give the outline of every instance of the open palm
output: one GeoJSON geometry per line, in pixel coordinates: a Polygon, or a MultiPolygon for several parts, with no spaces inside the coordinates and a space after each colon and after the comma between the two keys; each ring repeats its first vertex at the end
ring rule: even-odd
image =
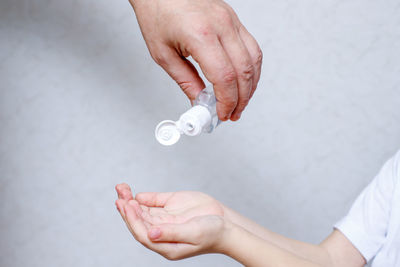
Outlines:
{"type": "MultiPolygon", "coordinates": [[[[139,193],[135,196],[135,200],[139,203],[142,209],[142,218],[152,225],[157,225],[167,223],[183,223],[195,217],[209,215],[224,216],[224,208],[217,200],[201,192],[185,191],[181,191],[179,192],[169,192],[157,193],[155,192],[139,193]]],[[[133,199],[133,195],[129,186],[125,184],[121,184],[116,187],[119,198],[125,200],[133,199]]]]}
{"type": "Polygon", "coordinates": [[[223,234],[224,224],[224,208],[220,203],[208,195],[198,192],[186,191],[170,193],[139,193],[134,198],[130,188],[126,183],[115,186],[118,193],[117,207],[128,228],[135,238],[138,241],[148,248],[160,254],[169,259],[179,259],[213,251],[218,251],[219,243],[223,234]]]}

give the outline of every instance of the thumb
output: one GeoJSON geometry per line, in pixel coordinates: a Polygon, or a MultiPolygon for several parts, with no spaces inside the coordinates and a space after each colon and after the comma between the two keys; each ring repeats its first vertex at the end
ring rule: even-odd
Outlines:
{"type": "Polygon", "coordinates": [[[161,56],[153,56],[154,60],[168,73],[173,80],[175,80],[182,90],[191,101],[194,100],[200,91],[206,87],[203,81],[200,77],[196,69],[191,62],[182,56],[180,56],[173,48],[167,47],[162,51],[161,56]]]}
{"type": "Polygon", "coordinates": [[[148,232],[148,236],[150,240],[157,242],[170,242],[185,243],[189,243],[193,244],[198,241],[198,233],[195,229],[191,223],[184,223],[182,224],[164,224],[152,227],[148,232]]]}

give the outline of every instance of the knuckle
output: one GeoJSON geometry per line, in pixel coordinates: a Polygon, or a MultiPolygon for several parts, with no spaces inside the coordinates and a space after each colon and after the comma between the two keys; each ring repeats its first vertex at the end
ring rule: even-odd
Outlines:
{"type": "Polygon", "coordinates": [[[220,22],[225,25],[232,25],[233,23],[233,22],[230,10],[223,6],[220,6],[215,9],[215,12],[218,17],[220,22]]]}
{"type": "Polygon", "coordinates": [[[128,198],[130,196],[130,192],[126,191],[123,191],[122,194],[123,198],[128,198]]]}
{"type": "Polygon", "coordinates": [[[237,79],[237,75],[233,69],[229,69],[231,70],[227,70],[223,72],[222,77],[222,82],[226,84],[228,84],[235,83],[237,79]]]}
{"type": "Polygon", "coordinates": [[[239,75],[239,79],[241,79],[247,82],[251,80],[254,75],[254,68],[252,64],[248,63],[246,63],[242,68],[239,75]]]}
{"type": "Polygon", "coordinates": [[[153,59],[158,65],[163,66],[167,63],[167,60],[165,56],[162,52],[157,51],[157,52],[154,51],[150,53],[152,58],[153,58],[153,59]]]}
{"type": "Polygon", "coordinates": [[[185,94],[189,94],[188,93],[194,86],[193,82],[187,81],[178,81],[177,83],[178,85],[185,94]]]}
{"type": "Polygon", "coordinates": [[[262,51],[258,46],[257,51],[258,52],[256,52],[254,60],[256,65],[261,65],[263,60],[263,53],[262,51]]]}

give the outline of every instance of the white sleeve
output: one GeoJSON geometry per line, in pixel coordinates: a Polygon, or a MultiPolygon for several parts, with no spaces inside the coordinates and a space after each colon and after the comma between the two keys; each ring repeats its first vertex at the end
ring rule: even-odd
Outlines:
{"type": "Polygon", "coordinates": [[[385,242],[391,211],[393,195],[394,190],[397,180],[400,157],[400,152],[391,159],[387,161],[373,181],[368,185],[358,197],[352,206],[349,212],[342,220],[337,223],[334,227],[343,233],[361,253],[368,262],[374,257],[385,242]]]}

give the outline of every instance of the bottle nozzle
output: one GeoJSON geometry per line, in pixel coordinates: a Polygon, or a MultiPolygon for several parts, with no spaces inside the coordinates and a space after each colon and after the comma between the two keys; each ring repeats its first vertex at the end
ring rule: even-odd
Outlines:
{"type": "Polygon", "coordinates": [[[162,144],[162,145],[169,146],[174,144],[178,142],[180,138],[181,134],[178,127],[177,126],[176,122],[169,120],[164,120],[157,125],[155,132],[155,136],[158,142],[162,144]]]}
{"type": "Polygon", "coordinates": [[[216,99],[212,87],[210,86],[201,91],[193,102],[194,106],[180,116],[179,120],[175,122],[170,120],[163,121],[157,125],[155,132],[156,139],[162,144],[167,146],[175,144],[179,140],[181,135],[184,134],[190,136],[196,136],[203,132],[211,132],[219,123],[219,121],[216,112],[216,99]]]}

